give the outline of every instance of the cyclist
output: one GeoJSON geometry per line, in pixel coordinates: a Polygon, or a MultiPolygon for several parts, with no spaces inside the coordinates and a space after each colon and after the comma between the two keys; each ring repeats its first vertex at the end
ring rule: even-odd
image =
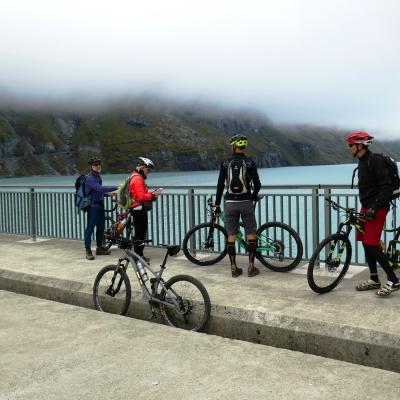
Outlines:
{"type": "Polygon", "coordinates": [[[367,262],[370,270],[370,279],[356,286],[356,290],[360,291],[380,289],[376,292],[376,296],[385,297],[389,295],[394,291],[400,289],[400,283],[392,268],[390,267],[383,251],[379,244],[386,217],[389,209],[393,189],[392,182],[385,160],[382,156],[372,153],[368,148],[374,138],[368,132],[353,132],[346,137],[348,144],[349,150],[353,156],[358,158],[358,178],[359,196],[362,208],[361,213],[365,214],[366,218],[365,223],[361,222],[364,226],[364,235],[357,231],[357,240],[362,242],[364,248],[365,256],[367,262]],[[377,261],[385,272],[387,276],[388,281],[382,288],[377,271],[377,261]]]}
{"type": "Polygon", "coordinates": [[[85,188],[86,194],[91,200],[91,205],[87,214],[87,225],[85,230],[84,239],[86,254],[86,259],[90,260],[94,260],[91,248],[91,240],[95,227],[96,229],[96,240],[97,246],[96,251],[96,255],[108,255],[112,252],[103,247],[104,237],[105,223],[104,200],[104,196],[108,194],[112,195],[116,194],[114,192],[117,188],[114,186],[102,186],[102,180],[100,175],[101,169],[101,158],[94,157],[88,160],[90,171],[85,182],[85,188]]]}
{"type": "Polygon", "coordinates": [[[232,157],[225,160],[221,163],[217,187],[215,214],[218,216],[221,212],[220,205],[226,181],[227,189],[225,196],[225,211],[226,219],[225,223],[228,236],[227,248],[231,266],[232,277],[239,277],[242,273],[242,269],[236,266],[236,250],[235,246],[236,234],[239,228],[240,217],[242,219],[247,237],[248,243],[249,262],[248,269],[248,276],[253,277],[259,274],[259,270],[254,265],[257,246],[257,239],[256,232],[257,228],[254,207],[261,186],[255,162],[244,154],[244,150],[248,144],[248,140],[246,136],[242,134],[236,134],[230,138],[230,143],[232,150],[232,157]],[[253,184],[253,191],[250,189],[253,184]]]}
{"type": "MultiPolygon", "coordinates": [[[[134,171],[132,171],[130,179],[130,193],[133,199],[136,199],[131,206],[134,219],[135,239],[140,241],[144,241],[147,233],[148,223],[148,217],[147,212],[151,210],[152,204],[161,193],[160,189],[150,192],[145,182],[150,172],[154,167],[153,163],[150,159],[143,157],[139,157],[137,165],[134,171]]],[[[135,252],[147,261],[149,261],[149,258],[143,256],[144,242],[138,242],[134,247],[135,252]]]]}

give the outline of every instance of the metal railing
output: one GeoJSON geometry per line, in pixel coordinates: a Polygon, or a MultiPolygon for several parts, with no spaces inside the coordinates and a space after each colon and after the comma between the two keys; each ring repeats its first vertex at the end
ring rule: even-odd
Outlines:
{"type": "MultiPolygon", "coordinates": [[[[33,186],[11,185],[9,186],[0,186],[0,233],[30,235],[34,240],[38,237],[72,239],[83,240],[87,214],[76,211],[74,188],[67,186],[33,186]]],[[[335,231],[340,222],[341,214],[327,206],[324,197],[329,197],[343,205],[360,208],[357,190],[347,185],[318,186],[314,185],[263,186],[261,192],[264,196],[256,207],[256,218],[259,225],[267,221],[281,221],[293,227],[299,234],[303,242],[304,250],[304,259],[308,259],[322,238],[335,231]]],[[[184,186],[167,186],[165,192],[154,204],[149,216],[148,237],[153,240],[153,245],[181,243],[186,232],[192,227],[209,219],[207,212],[207,193],[215,194],[215,187],[207,186],[192,187],[184,186]]],[[[364,256],[360,244],[355,243],[353,234],[352,239],[354,247],[353,256],[353,263],[364,263],[364,256]]],[[[388,227],[396,226],[399,219],[399,210],[391,210],[386,221],[388,227]]],[[[383,240],[387,242],[393,237],[385,232],[383,240]]],[[[106,198],[106,208],[112,208],[111,200],[106,198]]]]}

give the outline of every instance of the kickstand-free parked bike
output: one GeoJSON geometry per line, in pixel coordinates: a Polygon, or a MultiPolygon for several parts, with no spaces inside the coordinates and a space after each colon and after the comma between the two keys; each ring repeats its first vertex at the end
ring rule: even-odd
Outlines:
{"type": "Polygon", "coordinates": [[[134,273],[138,280],[144,297],[148,300],[151,312],[151,319],[156,317],[156,310],[158,310],[165,322],[172,326],[188,330],[197,331],[204,330],[210,317],[211,307],[210,299],[207,291],[203,284],[195,278],[187,275],[177,275],[166,281],[162,277],[165,270],[168,256],[175,256],[180,250],[180,246],[166,246],[166,254],[159,270],[155,272],[145,260],[132,250],[135,240],[119,239],[119,247],[126,252],[118,261],[117,265],[108,265],[101,270],[96,277],[93,288],[93,297],[96,310],[126,315],[131,299],[131,287],[129,278],[127,274],[128,264],[132,265],[134,273]],[[153,276],[148,280],[147,271],[153,276]]]}
{"type": "MultiPolygon", "coordinates": [[[[260,226],[256,232],[258,239],[258,245],[256,257],[263,265],[272,270],[280,272],[286,272],[295,268],[299,263],[302,257],[303,251],[302,243],[298,233],[289,226],[280,222],[269,222],[260,226]]],[[[208,213],[211,217],[209,222],[203,223],[195,226],[185,235],[182,245],[183,251],[188,260],[195,264],[204,266],[214,264],[222,260],[227,255],[227,233],[224,227],[219,224],[214,212],[215,205],[214,205],[211,196],[207,201],[209,209],[208,213]]],[[[247,250],[247,244],[242,231],[243,224],[240,221],[240,228],[236,236],[240,248],[247,250]]],[[[219,217],[224,222],[224,213],[221,213],[219,217]]]]}
{"type": "MultiPolygon", "coordinates": [[[[334,210],[343,210],[345,216],[344,221],[340,223],[337,232],[325,238],[318,246],[311,258],[308,267],[307,278],[310,288],[314,291],[321,294],[326,293],[330,291],[340,284],[348,270],[350,265],[352,253],[352,247],[349,236],[353,226],[361,233],[365,233],[359,222],[366,220],[363,214],[356,212],[354,208],[346,208],[333,201],[328,198],[324,198],[334,210]]],[[[394,233],[394,238],[389,243],[386,253],[389,263],[392,268],[400,268],[400,243],[399,239],[400,233],[400,226],[394,229],[385,229],[386,232],[394,233]]],[[[384,245],[381,241],[381,247],[384,248],[384,245]]]]}

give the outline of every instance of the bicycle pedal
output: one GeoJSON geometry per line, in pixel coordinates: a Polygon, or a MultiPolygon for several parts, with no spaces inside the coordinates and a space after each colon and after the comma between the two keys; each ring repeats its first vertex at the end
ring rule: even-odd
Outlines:
{"type": "Polygon", "coordinates": [[[156,311],[152,311],[149,317],[149,320],[153,320],[157,318],[157,316],[155,312],[156,311]]]}

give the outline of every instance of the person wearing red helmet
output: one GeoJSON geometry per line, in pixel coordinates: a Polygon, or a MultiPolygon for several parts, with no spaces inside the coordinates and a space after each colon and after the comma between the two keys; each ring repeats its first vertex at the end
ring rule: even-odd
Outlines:
{"type": "Polygon", "coordinates": [[[400,289],[400,283],[392,268],[389,265],[385,255],[380,246],[380,240],[386,217],[390,207],[390,202],[392,194],[392,180],[384,158],[378,154],[372,153],[368,148],[374,138],[368,132],[357,131],[349,134],[346,138],[350,152],[353,156],[358,158],[358,178],[359,198],[362,206],[361,211],[366,217],[366,221],[361,223],[364,229],[364,235],[357,231],[357,240],[362,242],[364,249],[366,260],[370,270],[370,279],[356,286],[356,290],[361,291],[378,289],[375,294],[380,297],[386,297],[395,291],[400,289]],[[377,262],[382,267],[387,276],[388,282],[382,287],[377,272],[377,262]]]}

